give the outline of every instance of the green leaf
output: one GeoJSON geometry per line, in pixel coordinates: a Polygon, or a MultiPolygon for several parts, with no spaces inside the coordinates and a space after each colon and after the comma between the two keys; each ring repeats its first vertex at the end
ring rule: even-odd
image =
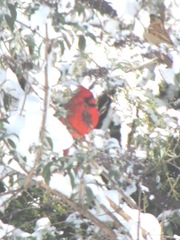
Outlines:
{"type": "Polygon", "coordinates": [[[67,171],[70,178],[71,184],[74,189],[75,186],[75,179],[74,174],[73,174],[71,169],[67,169],[69,170],[67,171]]]}
{"type": "Polygon", "coordinates": [[[4,124],[3,126],[3,122],[4,121],[0,120],[0,128],[2,131],[4,124]]]}
{"type": "Polygon", "coordinates": [[[76,9],[78,13],[78,15],[80,15],[84,12],[84,8],[83,5],[79,4],[78,4],[76,9]]]}
{"type": "Polygon", "coordinates": [[[63,15],[62,14],[58,14],[58,21],[63,24],[65,24],[65,19],[63,15]]]}
{"type": "Polygon", "coordinates": [[[29,49],[30,54],[32,55],[34,52],[35,46],[35,42],[33,37],[29,35],[30,36],[28,36],[24,39],[27,44],[27,45],[29,49]]]}
{"type": "Polygon", "coordinates": [[[93,41],[97,43],[95,35],[89,32],[87,34],[85,34],[93,40],[93,41]]]}
{"type": "Polygon", "coordinates": [[[84,36],[82,34],[81,36],[80,34],[79,39],[78,45],[80,50],[83,51],[85,50],[86,44],[86,40],[84,36]]]}
{"type": "Polygon", "coordinates": [[[9,145],[14,149],[16,148],[16,146],[14,142],[14,141],[9,138],[7,140],[9,145]]]}
{"type": "Polygon", "coordinates": [[[5,185],[3,181],[0,181],[0,193],[7,191],[6,190],[6,189],[5,185]]]}
{"type": "Polygon", "coordinates": [[[17,16],[16,7],[16,6],[12,4],[8,4],[8,8],[9,8],[12,20],[15,21],[17,16]]]}
{"type": "Polygon", "coordinates": [[[5,19],[8,26],[13,33],[14,30],[14,21],[12,17],[6,14],[5,15],[5,19]]]}
{"type": "Polygon", "coordinates": [[[166,235],[169,236],[173,236],[173,233],[172,224],[168,224],[165,228],[164,230],[166,235]]]}
{"type": "Polygon", "coordinates": [[[0,25],[1,25],[4,19],[4,18],[3,14],[0,14],[0,25]]]}
{"type": "Polygon", "coordinates": [[[60,46],[61,50],[61,55],[63,55],[65,50],[64,42],[63,41],[59,41],[60,46]]]}
{"type": "Polygon", "coordinates": [[[90,187],[86,186],[85,190],[86,188],[86,192],[87,200],[88,205],[92,205],[91,204],[94,199],[94,195],[90,187]]]}
{"type": "Polygon", "coordinates": [[[179,73],[175,75],[175,81],[178,82],[180,81],[180,73],[179,73]]]}
{"type": "Polygon", "coordinates": [[[9,109],[9,108],[11,101],[10,96],[9,96],[6,94],[5,94],[3,99],[4,105],[5,110],[8,111],[9,109]]]}
{"type": "Polygon", "coordinates": [[[53,142],[51,138],[50,137],[46,137],[46,139],[52,151],[53,147],[53,142]]]}
{"type": "Polygon", "coordinates": [[[49,184],[49,183],[51,176],[51,168],[52,162],[48,163],[43,169],[42,176],[43,176],[46,183],[49,184]]]}
{"type": "Polygon", "coordinates": [[[172,217],[173,224],[174,222],[177,227],[180,226],[180,213],[179,212],[175,212],[172,216],[172,217]]]}

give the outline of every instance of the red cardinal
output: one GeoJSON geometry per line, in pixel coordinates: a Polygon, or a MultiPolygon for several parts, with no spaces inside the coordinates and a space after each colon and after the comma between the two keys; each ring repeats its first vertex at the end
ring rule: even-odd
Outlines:
{"type": "Polygon", "coordinates": [[[68,112],[66,117],[67,121],[67,127],[73,137],[73,138],[77,138],[84,135],[84,134],[88,134],[91,130],[95,128],[98,123],[99,117],[98,109],[97,109],[95,100],[92,93],[89,90],[82,86],[80,86],[77,92],[65,106],[65,108],[68,112]]]}

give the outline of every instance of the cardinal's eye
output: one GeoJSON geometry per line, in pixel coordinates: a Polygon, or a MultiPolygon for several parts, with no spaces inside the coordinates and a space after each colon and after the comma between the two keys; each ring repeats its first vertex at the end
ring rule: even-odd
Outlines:
{"type": "Polygon", "coordinates": [[[97,106],[96,105],[94,101],[94,98],[92,96],[90,97],[85,98],[85,102],[88,106],[93,107],[97,106]]]}

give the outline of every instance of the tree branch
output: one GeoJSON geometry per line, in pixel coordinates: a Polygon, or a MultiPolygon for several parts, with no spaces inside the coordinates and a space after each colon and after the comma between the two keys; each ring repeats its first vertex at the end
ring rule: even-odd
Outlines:
{"type": "Polygon", "coordinates": [[[58,197],[66,204],[70,206],[74,211],[77,211],[85,217],[90,220],[103,231],[112,239],[117,239],[116,234],[102,222],[94,216],[87,210],[86,210],[81,206],[68,198],[60,192],[57,191],[52,189],[49,187],[43,182],[38,182],[39,186],[43,187],[45,189],[49,192],[58,197]]]}

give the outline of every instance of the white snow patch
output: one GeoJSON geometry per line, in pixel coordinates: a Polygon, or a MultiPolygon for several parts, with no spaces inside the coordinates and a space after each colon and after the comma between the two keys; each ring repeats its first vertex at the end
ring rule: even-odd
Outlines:
{"type": "Polygon", "coordinates": [[[53,143],[53,151],[57,153],[61,152],[63,150],[70,148],[72,145],[74,140],[73,139],[71,135],[67,129],[65,125],[64,125],[55,117],[49,114],[47,120],[46,128],[47,132],[47,134],[51,139],[53,143]]]}
{"type": "Polygon", "coordinates": [[[15,239],[22,238],[20,239],[25,239],[31,237],[32,235],[26,232],[25,232],[18,228],[16,228],[13,232],[13,237],[15,237],[15,239]]]}
{"type": "Polygon", "coordinates": [[[134,181],[131,185],[127,186],[126,190],[126,194],[130,196],[131,194],[137,191],[137,188],[135,183],[134,181]]]}
{"type": "Polygon", "coordinates": [[[145,186],[141,184],[139,184],[139,186],[141,190],[143,193],[148,192],[149,192],[149,191],[148,187],[145,186]]]}
{"type": "Polygon", "coordinates": [[[5,195],[1,194],[0,201],[0,211],[3,212],[4,212],[8,204],[8,200],[11,199],[12,195],[11,193],[7,194],[3,194],[5,195]]]}
{"type": "Polygon", "coordinates": [[[49,228],[51,226],[51,222],[50,222],[49,218],[45,217],[40,219],[36,222],[36,227],[35,227],[37,231],[39,231],[43,229],[49,228]]]}
{"type": "Polygon", "coordinates": [[[37,9],[33,15],[31,15],[30,24],[31,28],[33,29],[37,29],[37,27],[42,28],[40,27],[44,27],[47,22],[48,16],[50,14],[50,10],[49,7],[45,6],[46,5],[41,5],[38,10],[37,9]]]}
{"type": "Polygon", "coordinates": [[[93,140],[94,144],[95,145],[97,149],[103,149],[104,147],[104,134],[103,130],[99,130],[97,129],[96,131],[96,129],[92,132],[93,136],[93,140]]]}
{"type": "Polygon", "coordinates": [[[180,236],[179,236],[175,234],[174,236],[173,234],[173,238],[175,238],[175,240],[180,240],[180,236]]]}
{"type": "Polygon", "coordinates": [[[4,237],[8,237],[12,236],[12,232],[15,228],[15,227],[11,225],[5,224],[0,220],[0,238],[3,239],[4,237]]]}
{"type": "MultiPolygon", "coordinates": [[[[42,118],[41,103],[37,97],[32,95],[28,95],[24,107],[25,115],[18,115],[18,113],[17,112],[8,119],[10,125],[6,125],[7,133],[7,134],[11,135],[15,134],[17,136],[18,140],[18,142],[16,139],[16,148],[19,153],[23,156],[27,156],[30,154],[29,149],[29,148],[33,146],[37,146],[39,143],[39,133],[42,122],[42,118]]],[[[30,166],[32,163],[29,162],[30,166]]]]}
{"type": "MultiPolygon", "coordinates": [[[[25,156],[28,158],[26,164],[33,167],[34,160],[35,148],[41,144],[39,140],[40,135],[40,131],[42,124],[43,113],[42,108],[43,110],[43,103],[35,94],[31,94],[27,96],[26,95],[26,99],[22,115],[18,115],[18,110],[11,115],[8,119],[9,124],[5,124],[7,132],[8,137],[16,144],[16,149],[19,154],[24,157],[25,156]]],[[[53,146],[53,151],[57,153],[61,153],[61,151],[69,148],[73,143],[73,139],[71,135],[67,129],[65,125],[64,125],[55,117],[53,115],[52,111],[48,110],[47,114],[46,123],[46,128],[45,132],[47,136],[51,138],[53,146]]],[[[20,110],[24,100],[24,96],[20,97],[19,106],[19,110],[20,110]]]]}
{"type": "Polygon", "coordinates": [[[175,74],[173,70],[169,68],[165,68],[167,69],[161,69],[160,72],[162,74],[163,78],[166,82],[167,84],[171,84],[174,85],[175,83],[175,74]]]}
{"type": "Polygon", "coordinates": [[[112,7],[117,11],[118,17],[124,19],[128,25],[130,23],[134,20],[135,15],[137,12],[139,8],[139,5],[137,1],[135,0],[123,0],[119,1],[115,0],[109,0],[106,2],[111,3],[112,7]]]}
{"type": "MultiPolygon", "coordinates": [[[[137,239],[138,233],[138,224],[145,232],[147,234],[146,239],[149,240],[160,240],[161,238],[161,226],[158,221],[156,217],[151,214],[145,213],[141,213],[137,210],[136,209],[132,209],[126,205],[124,203],[123,209],[131,218],[133,220],[129,221],[128,231],[132,234],[131,235],[133,240],[137,239]]],[[[143,239],[142,237],[139,239],[143,239]]]]}
{"type": "Polygon", "coordinates": [[[104,25],[104,30],[109,33],[111,33],[112,36],[115,36],[119,28],[119,22],[116,20],[112,19],[108,19],[107,23],[106,21],[104,25]]]}
{"type": "Polygon", "coordinates": [[[70,197],[72,193],[73,189],[72,189],[70,176],[68,174],[64,176],[62,174],[58,173],[53,173],[50,180],[49,186],[53,189],[58,191],[65,195],[65,196],[70,197]]]}
{"type": "Polygon", "coordinates": [[[150,195],[149,198],[149,200],[151,200],[155,199],[155,196],[154,195],[150,195]]]}
{"type": "Polygon", "coordinates": [[[173,59],[173,64],[172,68],[175,74],[176,74],[180,73],[180,63],[179,65],[180,61],[180,54],[173,50],[173,51],[170,52],[171,56],[173,59]]]}
{"type": "Polygon", "coordinates": [[[3,90],[15,98],[20,99],[18,98],[24,95],[24,93],[19,84],[17,77],[12,71],[12,70],[8,68],[6,71],[2,70],[0,72],[0,84],[2,84],[3,90]]]}
{"type": "Polygon", "coordinates": [[[110,199],[117,205],[119,205],[121,197],[120,196],[120,195],[117,190],[107,190],[109,191],[105,191],[105,196],[106,196],[110,199]]]}

